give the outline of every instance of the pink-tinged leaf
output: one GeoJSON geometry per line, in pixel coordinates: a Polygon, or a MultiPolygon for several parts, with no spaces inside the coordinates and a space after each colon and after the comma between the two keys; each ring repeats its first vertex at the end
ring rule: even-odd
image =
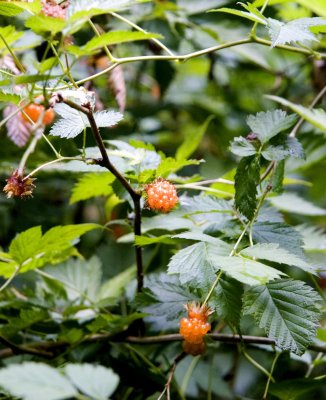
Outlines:
{"type": "Polygon", "coordinates": [[[120,112],[124,112],[126,104],[126,89],[124,76],[123,72],[123,68],[120,66],[118,66],[112,70],[110,75],[109,82],[110,85],[114,93],[120,112]]]}
{"type": "Polygon", "coordinates": [[[20,73],[20,72],[15,63],[13,59],[10,55],[4,55],[2,59],[1,60],[1,68],[6,68],[11,71],[14,73],[12,74],[19,75],[20,73]]]}
{"type": "MultiPolygon", "coordinates": [[[[31,133],[31,125],[27,122],[24,121],[22,117],[20,111],[6,122],[7,134],[11,141],[19,147],[23,147],[28,141],[30,137],[31,133]]],[[[17,106],[10,104],[4,109],[3,114],[5,118],[6,118],[17,110],[18,110],[17,106]]]]}

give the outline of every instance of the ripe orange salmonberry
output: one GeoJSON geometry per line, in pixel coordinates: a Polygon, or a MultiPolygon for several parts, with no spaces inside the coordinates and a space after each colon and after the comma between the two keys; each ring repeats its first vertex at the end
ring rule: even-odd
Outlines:
{"type": "Polygon", "coordinates": [[[46,125],[51,124],[54,118],[54,112],[52,108],[45,110],[45,106],[33,103],[25,107],[23,110],[22,116],[25,121],[29,123],[31,119],[35,124],[37,122],[39,118],[41,113],[44,112],[43,121],[42,121],[44,125],[46,125]]]}
{"type": "Polygon", "coordinates": [[[211,324],[207,322],[208,318],[212,311],[206,306],[201,306],[195,303],[189,303],[186,307],[188,314],[188,318],[182,318],[180,321],[180,333],[185,339],[183,344],[184,352],[194,355],[202,354],[206,348],[204,341],[204,337],[211,328],[211,324]]]}
{"type": "Polygon", "coordinates": [[[146,202],[149,208],[156,211],[160,211],[164,213],[171,211],[178,202],[178,198],[176,190],[174,185],[167,180],[159,178],[152,183],[146,186],[145,189],[147,197],[146,202]]]}

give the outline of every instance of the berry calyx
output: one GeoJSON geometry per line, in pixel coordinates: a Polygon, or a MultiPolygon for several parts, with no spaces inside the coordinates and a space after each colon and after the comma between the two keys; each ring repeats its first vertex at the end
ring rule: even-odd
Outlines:
{"type": "Polygon", "coordinates": [[[48,125],[52,123],[54,119],[55,114],[52,108],[45,110],[45,106],[33,103],[26,106],[23,110],[22,115],[23,119],[27,122],[33,121],[35,123],[37,122],[39,118],[41,113],[44,113],[42,122],[44,125],[48,125]]]}
{"type": "Polygon", "coordinates": [[[171,211],[179,201],[176,190],[175,186],[167,180],[159,178],[152,183],[146,186],[145,189],[147,197],[146,198],[146,203],[149,208],[155,211],[159,211],[165,213],[171,211]]]}
{"type": "Polygon", "coordinates": [[[16,169],[12,174],[6,181],[7,183],[3,190],[7,194],[7,198],[16,197],[24,198],[28,197],[32,197],[32,193],[35,186],[33,183],[35,178],[26,177],[24,178],[22,174],[16,169]]]}

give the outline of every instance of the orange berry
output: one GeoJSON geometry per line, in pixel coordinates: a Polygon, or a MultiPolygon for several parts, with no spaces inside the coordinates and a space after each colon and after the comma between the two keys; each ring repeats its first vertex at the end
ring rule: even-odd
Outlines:
{"type": "Polygon", "coordinates": [[[22,116],[25,121],[29,123],[31,119],[35,124],[37,122],[41,113],[44,112],[43,121],[42,121],[44,125],[46,125],[51,124],[54,118],[54,112],[52,108],[47,109],[44,113],[45,109],[43,105],[32,103],[25,107],[23,110],[22,116]]]}
{"type": "Polygon", "coordinates": [[[147,196],[147,204],[149,208],[156,211],[160,211],[164,213],[171,211],[178,202],[178,198],[175,186],[168,181],[162,178],[158,178],[152,183],[146,186],[145,189],[147,196]]]}
{"type": "Polygon", "coordinates": [[[199,355],[204,353],[206,349],[206,345],[204,341],[202,341],[198,343],[192,343],[185,341],[183,343],[183,350],[188,354],[190,354],[194,356],[199,355]]]}

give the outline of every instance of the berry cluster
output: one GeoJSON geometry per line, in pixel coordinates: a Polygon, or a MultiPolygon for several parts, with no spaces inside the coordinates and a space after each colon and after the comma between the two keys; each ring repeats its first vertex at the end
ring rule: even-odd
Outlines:
{"type": "Polygon", "coordinates": [[[176,190],[174,185],[167,180],[159,178],[152,183],[146,186],[145,188],[147,196],[147,206],[151,209],[155,211],[159,211],[165,213],[171,211],[178,202],[178,198],[176,190]]]}
{"type": "Polygon", "coordinates": [[[204,353],[206,346],[204,341],[204,337],[211,328],[211,324],[207,322],[208,318],[212,311],[206,306],[201,306],[195,303],[191,303],[186,306],[188,314],[188,318],[182,318],[180,321],[180,334],[184,337],[183,348],[186,353],[193,355],[198,355],[204,353]]]}
{"type": "Polygon", "coordinates": [[[46,125],[51,124],[54,118],[54,112],[52,108],[45,110],[45,108],[43,105],[32,103],[25,107],[22,114],[23,119],[27,122],[33,121],[35,123],[37,122],[42,112],[43,114],[44,112],[42,124],[46,125]]]}
{"type": "Polygon", "coordinates": [[[41,12],[45,15],[51,17],[59,18],[61,19],[65,19],[66,11],[59,5],[53,0],[41,0],[42,8],[41,12]]]}

